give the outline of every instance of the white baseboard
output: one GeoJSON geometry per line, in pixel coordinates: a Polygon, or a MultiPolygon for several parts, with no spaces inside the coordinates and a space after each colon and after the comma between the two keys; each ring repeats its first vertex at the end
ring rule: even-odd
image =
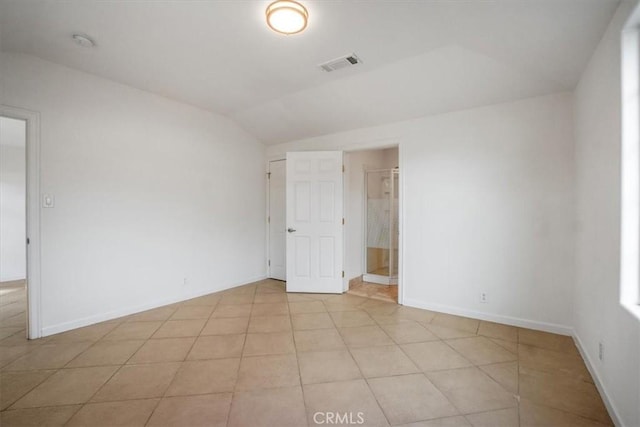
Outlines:
{"type": "Polygon", "coordinates": [[[1,280],[0,278],[0,283],[9,282],[19,281],[26,280],[26,276],[22,275],[24,276],[15,276],[3,277],[1,280]]]}
{"type": "Polygon", "coordinates": [[[598,373],[593,362],[585,348],[581,339],[574,330],[572,335],[575,343],[584,361],[587,368],[590,373],[607,409],[609,415],[616,426],[622,426],[623,424],[616,407],[598,373]]]}
{"type": "Polygon", "coordinates": [[[152,309],[184,301],[213,293],[222,291],[251,283],[266,279],[266,274],[261,276],[248,279],[245,281],[213,289],[203,289],[171,298],[167,298],[132,307],[129,307],[89,316],[79,319],[41,328],[41,337],[44,337],[101,322],[106,321],[152,309]]]}
{"type": "Polygon", "coordinates": [[[475,319],[488,321],[526,328],[570,336],[573,336],[573,328],[569,326],[526,319],[494,314],[475,311],[451,306],[429,303],[404,297],[403,305],[449,314],[467,317],[475,319]]]}
{"type": "Polygon", "coordinates": [[[362,281],[386,286],[391,285],[397,285],[397,278],[393,278],[386,276],[375,274],[362,274],[362,281]]]}
{"type": "Polygon", "coordinates": [[[426,303],[422,301],[405,298],[404,305],[439,312],[467,317],[482,320],[489,321],[537,330],[565,335],[572,337],[592,377],[612,420],[616,426],[622,426],[623,424],[616,407],[599,375],[598,371],[589,355],[586,351],[581,339],[573,328],[568,326],[513,317],[480,312],[444,305],[426,303]]]}

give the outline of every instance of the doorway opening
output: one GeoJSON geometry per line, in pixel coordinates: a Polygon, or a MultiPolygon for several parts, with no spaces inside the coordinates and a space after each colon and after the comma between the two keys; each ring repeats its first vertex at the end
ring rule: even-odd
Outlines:
{"type": "Polygon", "coordinates": [[[400,302],[398,296],[401,259],[400,243],[401,239],[400,230],[401,215],[399,146],[350,152],[345,154],[347,175],[345,179],[346,195],[345,203],[346,229],[346,242],[345,246],[348,277],[348,293],[385,301],[400,302]]]}
{"type": "MultiPolygon", "coordinates": [[[[26,264],[25,284],[26,288],[26,300],[19,298],[12,303],[18,303],[20,299],[25,310],[22,316],[27,320],[23,323],[18,321],[19,317],[11,316],[11,312],[15,313],[20,305],[10,305],[0,310],[3,327],[5,317],[14,317],[13,321],[20,330],[4,339],[24,340],[25,336],[30,340],[42,337],[41,317],[40,246],[40,142],[39,137],[40,117],[38,112],[28,110],[11,106],[0,104],[0,118],[17,120],[25,128],[22,133],[24,142],[24,152],[23,156],[25,167],[23,173],[25,182],[24,189],[24,202],[22,206],[24,210],[25,225],[23,258],[26,264]]],[[[0,135],[1,142],[6,140],[4,136],[0,135]]],[[[10,333],[6,329],[3,334],[10,333]]]]}
{"type": "Polygon", "coordinates": [[[0,340],[16,335],[23,337],[27,334],[27,239],[26,234],[27,224],[26,201],[27,190],[26,183],[26,144],[27,122],[23,120],[0,116],[0,233],[1,237],[0,242],[0,340]]]}
{"type": "Polygon", "coordinates": [[[369,170],[365,171],[365,211],[364,215],[365,229],[365,271],[362,281],[384,285],[398,285],[398,252],[399,229],[398,224],[399,206],[398,199],[399,167],[391,169],[369,170]]]}
{"type": "MultiPolygon", "coordinates": [[[[339,210],[343,231],[341,253],[332,268],[341,265],[342,289],[330,292],[343,292],[375,299],[402,304],[402,288],[401,211],[402,207],[401,188],[401,172],[399,145],[382,148],[345,152],[341,154],[343,162],[342,198],[331,205],[331,212],[339,210]]],[[[287,265],[287,243],[295,237],[301,240],[298,225],[287,223],[287,181],[293,178],[287,176],[288,168],[298,172],[305,170],[302,166],[294,168],[286,159],[280,158],[267,162],[267,274],[269,278],[287,281],[287,272],[292,266],[287,265]]],[[[310,206],[309,214],[319,214],[323,209],[310,209],[318,204],[300,203],[301,207],[310,206]]],[[[302,194],[305,186],[301,183],[291,195],[302,194]]],[[[324,187],[335,188],[337,184],[327,185],[328,180],[323,177],[324,187]]],[[[334,163],[326,161],[324,165],[327,172],[332,169],[327,166],[334,163]]],[[[314,156],[313,152],[307,152],[304,156],[314,156]]],[[[293,257],[302,259],[313,259],[308,257],[293,257]]],[[[324,193],[327,199],[330,191],[324,193]]],[[[331,152],[322,152],[326,156],[331,152]]]]}

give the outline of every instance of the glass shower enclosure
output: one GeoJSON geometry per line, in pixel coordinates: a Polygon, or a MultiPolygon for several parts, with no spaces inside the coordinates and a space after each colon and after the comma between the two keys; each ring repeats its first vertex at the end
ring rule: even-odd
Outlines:
{"type": "Polygon", "coordinates": [[[385,285],[396,285],[398,280],[399,214],[398,194],[399,184],[399,168],[374,170],[365,171],[365,192],[366,196],[365,207],[365,252],[364,250],[366,272],[363,276],[363,281],[385,285]]]}

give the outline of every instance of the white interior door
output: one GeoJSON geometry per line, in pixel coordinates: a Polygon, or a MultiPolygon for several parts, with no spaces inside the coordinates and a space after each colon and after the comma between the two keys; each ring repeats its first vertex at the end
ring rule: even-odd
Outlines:
{"type": "Polygon", "coordinates": [[[286,158],[286,222],[287,226],[286,249],[287,256],[286,262],[287,282],[286,287],[288,292],[341,293],[343,289],[342,281],[343,257],[343,157],[342,151],[325,151],[323,152],[288,152],[286,158]]]}
{"type": "Polygon", "coordinates": [[[270,161],[269,168],[269,271],[269,277],[280,280],[286,280],[286,188],[285,176],[286,160],[270,161]]]}

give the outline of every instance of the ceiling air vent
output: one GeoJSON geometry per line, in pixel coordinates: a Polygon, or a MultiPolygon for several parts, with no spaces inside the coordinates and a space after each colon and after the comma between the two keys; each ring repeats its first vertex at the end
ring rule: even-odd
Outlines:
{"type": "Polygon", "coordinates": [[[335,59],[322,64],[320,66],[321,69],[327,72],[332,72],[347,67],[356,65],[362,62],[355,54],[351,54],[346,56],[335,59]]]}

